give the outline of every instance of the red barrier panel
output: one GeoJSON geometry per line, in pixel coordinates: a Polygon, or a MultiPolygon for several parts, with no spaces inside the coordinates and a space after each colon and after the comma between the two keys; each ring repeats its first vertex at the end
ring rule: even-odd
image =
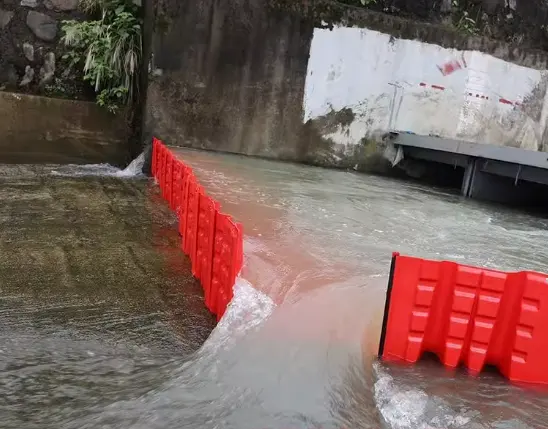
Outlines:
{"type": "Polygon", "coordinates": [[[179,219],[179,231],[181,235],[182,239],[181,244],[181,248],[184,252],[185,246],[185,242],[186,228],[188,208],[188,193],[189,185],[191,180],[194,176],[190,167],[185,167],[184,174],[181,181],[180,188],[180,203],[179,208],[177,212],[179,219]]]}
{"type": "Polygon", "coordinates": [[[157,140],[155,147],[154,145],[155,152],[156,164],[156,169],[154,177],[157,183],[160,184],[160,173],[162,168],[162,164],[161,157],[162,157],[163,145],[158,141],[157,140]]]}
{"type": "Polygon", "coordinates": [[[196,179],[192,170],[182,160],[176,159],[172,152],[159,140],[153,139],[152,171],[161,189],[162,195],[179,217],[179,231],[182,237],[181,248],[191,259],[193,275],[201,281],[204,291],[206,305],[220,320],[233,296],[233,286],[243,264],[243,234],[242,225],[234,223],[229,216],[219,213],[220,205],[207,195],[196,179]]]}
{"type": "Polygon", "coordinates": [[[151,168],[152,176],[157,179],[157,161],[159,150],[159,141],[155,138],[153,136],[152,143],[152,157],[151,168]]]}
{"type": "Polygon", "coordinates": [[[238,241],[240,236],[239,229],[229,216],[218,212],[216,217],[215,228],[215,239],[213,253],[213,264],[211,286],[212,294],[211,292],[210,306],[215,307],[209,309],[217,314],[219,320],[224,313],[228,304],[232,298],[232,288],[239,270],[237,266],[239,258],[239,246],[238,241]]]}
{"type": "Polygon", "coordinates": [[[244,256],[243,241],[243,226],[241,223],[237,223],[236,225],[238,229],[238,237],[237,244],[238,258],[236,264],[236,274],[239,275],[243,267],[244,256]]]}
{"type": "Polygon", "coordinates": [[[183,249],[186,254],[190,257],[191,261],[194,261],[196,252],[196,247],[198,220],[198,215],[200,195],[202,192],[201,186],[197,182],[194,176],[190,176],[188,181],[186,222],[185,223],[184,242],[183,249]]]}
{"type": "Polygon", "coordinates": [[[181,167],[180,172],[180,177],[175,185],[173,192],[175,197],[174,209],[178,215],[181,211],[181,207],[185,201],[183,199],[185,182],[188,178],[190,173],[192,175],[192,171],[190,168],[180,161],[179,162],[181,167]]]}
{"type": "Polygon", "coordinates": [[[169,151],[166,151],[165,172],[164,187],[164,191],[163,196],[171,207],[172,190],[173,180],[173,164],[175,161],[173,154],[169,151]]]}
{"type": "Polygon", "coordinates": [[[180,193],[181,191],[180,186],[184,168],[184,164],[180,161],[176,159],[173,161],[172,174],[172,182],[170,199],[170,205],[171,209],[177,212],[178,207],[180,202],[180,193]]]}
{"type": "Polygon", "coordinates": [[[213,263],[213,256],[215,232],[215,226],[216,218],[220,205],[211,198],[201,192],[200,196],[198,216],[197,242],[196,247],[196,255],[192,267],[194,276],[200,280],[204,289],[205,301],[209,301],[213,263]]]}
{"type": "Polygon", "coordinates": [[[162,192],[162,196],[164,195],[166,174],[167,154],[167,150],[165,146],[164,145],[160,145],[160,153],[159,157],[160,165],[158,181],[162,192]]]}
{"type": "Polygon", "coordinates": [[[496,366],[504,376],[513,381],[548,384],[548,366],[545,359],[548,354],[548,337],[542,330],[548,326],[548,275],[534,272],[508,273],[462,265],[452,262],[427,260],[394,254],[393,258],[379,353],[381,358],[415,363],[424,352],[434,352],[444,365],[453,368],[462,363],[473,372],[480,372],[486,364],[496,366]]]}

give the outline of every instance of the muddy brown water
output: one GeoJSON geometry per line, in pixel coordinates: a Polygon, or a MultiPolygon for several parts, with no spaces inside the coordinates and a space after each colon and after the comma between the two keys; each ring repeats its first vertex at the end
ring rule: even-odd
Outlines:
{"type": "Polygon", "coordinates": [[[412,367],[380,364],[375,358],[391,251],[499,268],[546,270],[547,221],[525,214],[467,201],[445,191],[387,179],[223,155],[180,150],[210,194],[221,201],[223,209],[245,225],[245,267],[235,287],[235,298],[222,321],[212,332],[213,320],[203,307],[200,288],[188,274],[187,260],[180,255],[174,217],[164,205],[154,184],[144,177],[119,176],[110,166],[68,167],[1,167],[0,172],[2,251],[0,255],[0,428],[162,428],[279,428],[548,428],[546,392],[511,385],[492,371],[473,378],[464,371],[448,372],[430,359],[412,367]]]}

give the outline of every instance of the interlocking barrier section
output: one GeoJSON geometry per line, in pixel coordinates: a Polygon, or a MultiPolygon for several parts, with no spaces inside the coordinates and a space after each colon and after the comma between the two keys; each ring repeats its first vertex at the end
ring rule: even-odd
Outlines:
{"type": "Polygon", "coordinates": [[[191,168],[177,158],[160,140],[153,138],[152,174],[159,185],[163,197],[178,216],[181,239],[181,248],[190,258],[192,265],[192,274],[201,282],[204,292],[206,306],[220,320],[233,296],[233,286],[243,264],[243,232],[241,224],[234,222],[232,218],[220,211],[220,204],[208,195],[197,180],[191,168]]]}
{"type": "Polygon", "coordinates": [[[494,366],[508,379],[517,382],[548,384],[548,275],[540,273],[526,271],[510,273],[463,265],[453,262],[428,260],[393,254],[379,354],[382,359],[416,363],[424,352],[431,352],[437,355],[444,365],[451,368],[463,365],[474,373],[480,372],[486,364],[494,366]]]}

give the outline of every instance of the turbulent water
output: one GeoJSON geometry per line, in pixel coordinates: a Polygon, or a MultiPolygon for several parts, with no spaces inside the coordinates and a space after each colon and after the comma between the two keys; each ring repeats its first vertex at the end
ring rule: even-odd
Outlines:
{"type": "Polygon", "coordinates": [[[1,175],[14,191],[4,191],[3,200],[24,199],[29,186],[54,208],[56,200],[63,202],[63,209],[27,219],[28,199],[2,213],[3,228],[21,229],[12,238],[34,249],[33,274],[26,279],[20,257],[11,262],[11,278],[2,264],[1,334],[0,415],[8,428],[277,428],[548,428],[548,419],[542,411],[548,404],[545,392],[514,387],[492,372],[474,378],[461,371],[449,372],[429,360],[413,367],[389,366],[375,361],[391,251],[498,268],[546,270],[546,221],[521,213],[467,201],[443,191],[376,177],[201,152],[181,151],[211,195],[221,201],[223,209],[245,225],[245,266],[227,314],[196,353],[211,322],[196,303],[195,285],[179,285],[176,276],[185,278],[184,264],[177,252],[174,224],[148,180],[104,166],[42,168],[29,179],[22,179],[20,170],[1,175]],[[66,270],[39,269],[72,260],[66,270]],[[54,247],[55,259],[35,249],[54,247]],[[125,251],[114,250],[121,242],[125,251]]]}

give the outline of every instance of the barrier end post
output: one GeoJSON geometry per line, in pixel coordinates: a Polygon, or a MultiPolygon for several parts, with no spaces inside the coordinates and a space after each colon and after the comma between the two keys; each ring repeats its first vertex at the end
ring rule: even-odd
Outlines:
{"type": "Polygon", "coordinates": [[[390,304],[391,295],[393,284],[393,280],[396,262],[397,257],[400,255],[398,252],[393,252],[391,262],[387,289],[386,296],[383,320],[380,339],[379,343],[378,358],[382,358],[384,350],[384,344],[386,337],[386,331],[387,327],[390,304]]]}

